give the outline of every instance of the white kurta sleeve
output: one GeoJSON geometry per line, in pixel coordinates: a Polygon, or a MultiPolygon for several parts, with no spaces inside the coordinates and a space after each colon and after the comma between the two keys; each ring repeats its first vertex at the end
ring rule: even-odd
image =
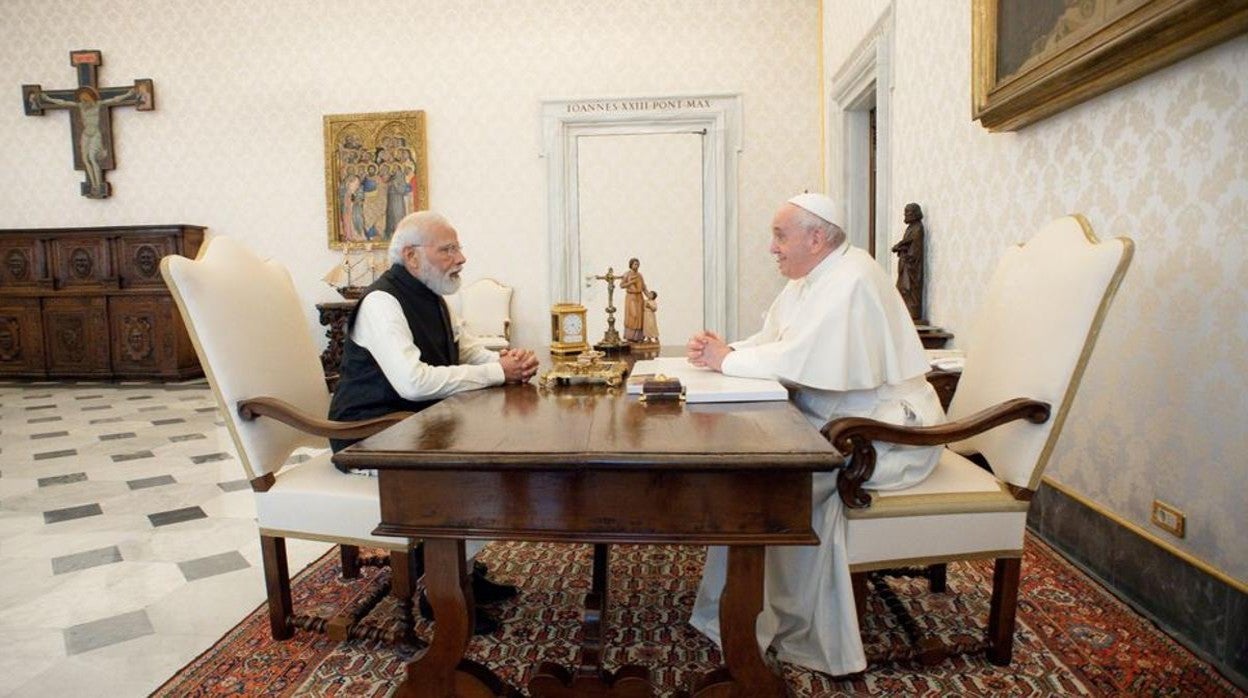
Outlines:
{"type": "Polygon", "coordinates": [[[397,299],[385,291],[372,291],[361,301],[351,333],[354,342],[371,353],[392,386],[405,399],[414,401],[444,398],[455,393],[502,384],[506,378],[495,354],[492,362],[474,352],[473,357],[482,362],[449,366],[433,366],[422,361],[420,348],[416,346],[405,316],[397,299]]]}
{"type": "Polygon", "coordinates": [[[498,352],[488,349],[482,339],[475,335],[463,330],[461,326],[456,335],[457,342],[459,346],[459,360],[461,364],[478,365],[498,362],[500,357],[498,352]]]}

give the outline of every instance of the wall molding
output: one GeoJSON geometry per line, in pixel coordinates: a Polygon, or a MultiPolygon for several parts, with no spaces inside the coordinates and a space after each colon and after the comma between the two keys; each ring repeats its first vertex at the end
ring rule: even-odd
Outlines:
{"type": "Polygon", "coordinates": [[[876,135],[875,250],[869,250],[886,270],[892,267],[889,239],[892,170],[891,153],[893,34],[893,12],[891,4],[831,79],[830,96],[839,109],[842,136],[842,187],[846,231],[852,244],[867,249],[869,218],[867,207],[861,203],[868,199],[868,178],[869,156],[867,144],[869,129],[869,109],[876,109],[876,135]]]}

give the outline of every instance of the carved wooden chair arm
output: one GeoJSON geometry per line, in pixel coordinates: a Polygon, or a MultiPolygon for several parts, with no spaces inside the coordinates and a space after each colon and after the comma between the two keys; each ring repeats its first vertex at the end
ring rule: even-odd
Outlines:
{"type": "Polygon", "coordinates": [[[873,440],[899,444],[927,446],[945,444],[962,440],[1009,422],[1021,419],[1037,424],[1043,423],[1049,419],[1051,407],[1049,403],[1025,398],[1014,398],[959,420],[932,427],[906,427],[861,417],[847,417],[829,421],[820,431],[839,452],[851,456],[850,464],[838,477],[838,490],[846,506],[853,508],[862,508],[870,505],[870,497],[861,487],[873,474],[876,456],[873,440]]]}
{"type": "Polygon", "coordinates": [[[280,399],[269,397],[258,397],[239,401],[238,406],[239,415],[245,420],[250,421],[262,416],[269,417],[295,428],[303,432],[334,439],[358,439],[368,437],[406,418],[412,412],[395,412],[371,419],[347,422],[330,420],[311,415],[280,399]]]}

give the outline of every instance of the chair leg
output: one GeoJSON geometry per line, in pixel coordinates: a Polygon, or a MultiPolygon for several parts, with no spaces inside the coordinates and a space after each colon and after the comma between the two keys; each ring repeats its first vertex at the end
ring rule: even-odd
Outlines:
{"type": "Polygon", "coordinates": [[[293,613],[288,565],[284,538],[264,535],[260,536],[268,602],[271,633],[275,640],[289,639],[293,634],[294,630],[289,621],[293,613]]]}
{"type": "Polygon", "coordinates": [[[360,571],[359,546],[343,544],[340,547],[341,569],[343,579],[359,579],[360,571]]]}
{"type": "Polygon", "coordinates": [[[928,566],[926,575],[929,581],[930,590],[933,592],[945,592],[947,589],[947,564],[943,563],[928,566]]]}
{"type": "Polygon", "coordinates": [[[390,593],[397,601],[402,616],[401,637],[403,642],[415,645],[419,642],[414,633],[415,621],[414,608],[417,581],[420,575],[419,562],[422,558],[420,546],[410,550],[390,551],[391,584],[390,593]]]}
{"type": "Polygon", "coordinates": [[[858,572],[856,573],[851,573],[851,580],[857,618],[860,630],[864,621],[868,591],[868,573],[864,572],[858,572]]]}
{"type": "Polygon", "coordinates": [[[390,551],[391,587],[391,595],[401,602],[411,600],[415,593],[417,582],[421,575],[420,565],[421,551],[419,546],[409,551],[390,551]]]}
{"type": "Polygon", "coordinates": [[[998,558],[995,562],[993,582],[993,591],[988,622],[988,659],[993,665],[1008,666],[1011,661],[1018,591],[1021,568],[1021,558],[998,558]]]}

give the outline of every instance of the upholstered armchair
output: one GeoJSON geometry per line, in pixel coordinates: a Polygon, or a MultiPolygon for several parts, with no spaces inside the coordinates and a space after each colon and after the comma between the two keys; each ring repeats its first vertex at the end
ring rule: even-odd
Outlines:
{"type": "Polygon", "coordinates": [[[469,333],[483,340],[486,346],[494,351],[506,348],[510,345],[510,331],[511,319],[510,310],[513,288],[490,278],[484,278],[465,285],[457,295],[457,302],[451,304],[457,314],[462,327],[469,333]]]}
{"type": "MultiPolygon", "coordinates": [[[[362,422],[333,422],[325,419],[330,398],[304,311],[287,270],[277,263],[261,260],[235,239],[215,236],[203,245],[196,260],[170,255],[161,261],[161,273],[177,304],[228,430],[254,490],[272,634],[275,639],[288,639],[296,628],[326,632],[335,639],[367,638],[412,641],[411,603],[418,572],[418,557],[411,541],[372,535],[380,515],[376,478],[343,473],[331,464],[327,437],[362,438],[400,420],[405,415],[397,414],[362,422]],[[379,637],[358,627],[355,621],[368,613],[366,608],[333,619],[294,614],[285,544],[288,537],[340,543],[343,577],[358,577],[360,563],[384,564],[386,560],[362,560],[359,545],[389,550],[391,592],[405,609],[406,622],[400,637],[379,637]],[[294,451],[302,447],[327,449],[302,463],[285,465],[294,451]]],[[[385,595],[383,590],[370,599],[374,603],[385,595]]]]}
{"type": "MultiPolygon", "coordinates": [[[[861,621],[869,573],[877,576],[870,581],[882,586],[881,571],[911,566],[942,565],[955,560],[995,559],[995,570],[986,639],[970,649],[985,649],[992,663],[1006,666],[1011,659],[1026,517],[1030,502],[1066,420],[1109,306],[1132,258],[1133,243],[1125,237],[1099,242],[1085,218],[1076,214],[1048,223],[1029,242],[1006,251],[997,267],[972,330],[962,376],[948,412],[949,423],[937,427],[906,428],[859,418],[838,419],[826,424],[822,432],[839,451],[853,455],[838,484],[846,506],[848,556],[861,621]],[[947,445],[933,473],[920,484],[904,490],[871,492],[861,488],[873,473],[875,440],[910,445],[947,445]]],[[[919,637],[913,619],[901,618],[923,662],[940,661],[948,651],[933,640],[919,637]]],[[[934,591],[943,591],[943,574],[932,575],[934,591]]]]}

